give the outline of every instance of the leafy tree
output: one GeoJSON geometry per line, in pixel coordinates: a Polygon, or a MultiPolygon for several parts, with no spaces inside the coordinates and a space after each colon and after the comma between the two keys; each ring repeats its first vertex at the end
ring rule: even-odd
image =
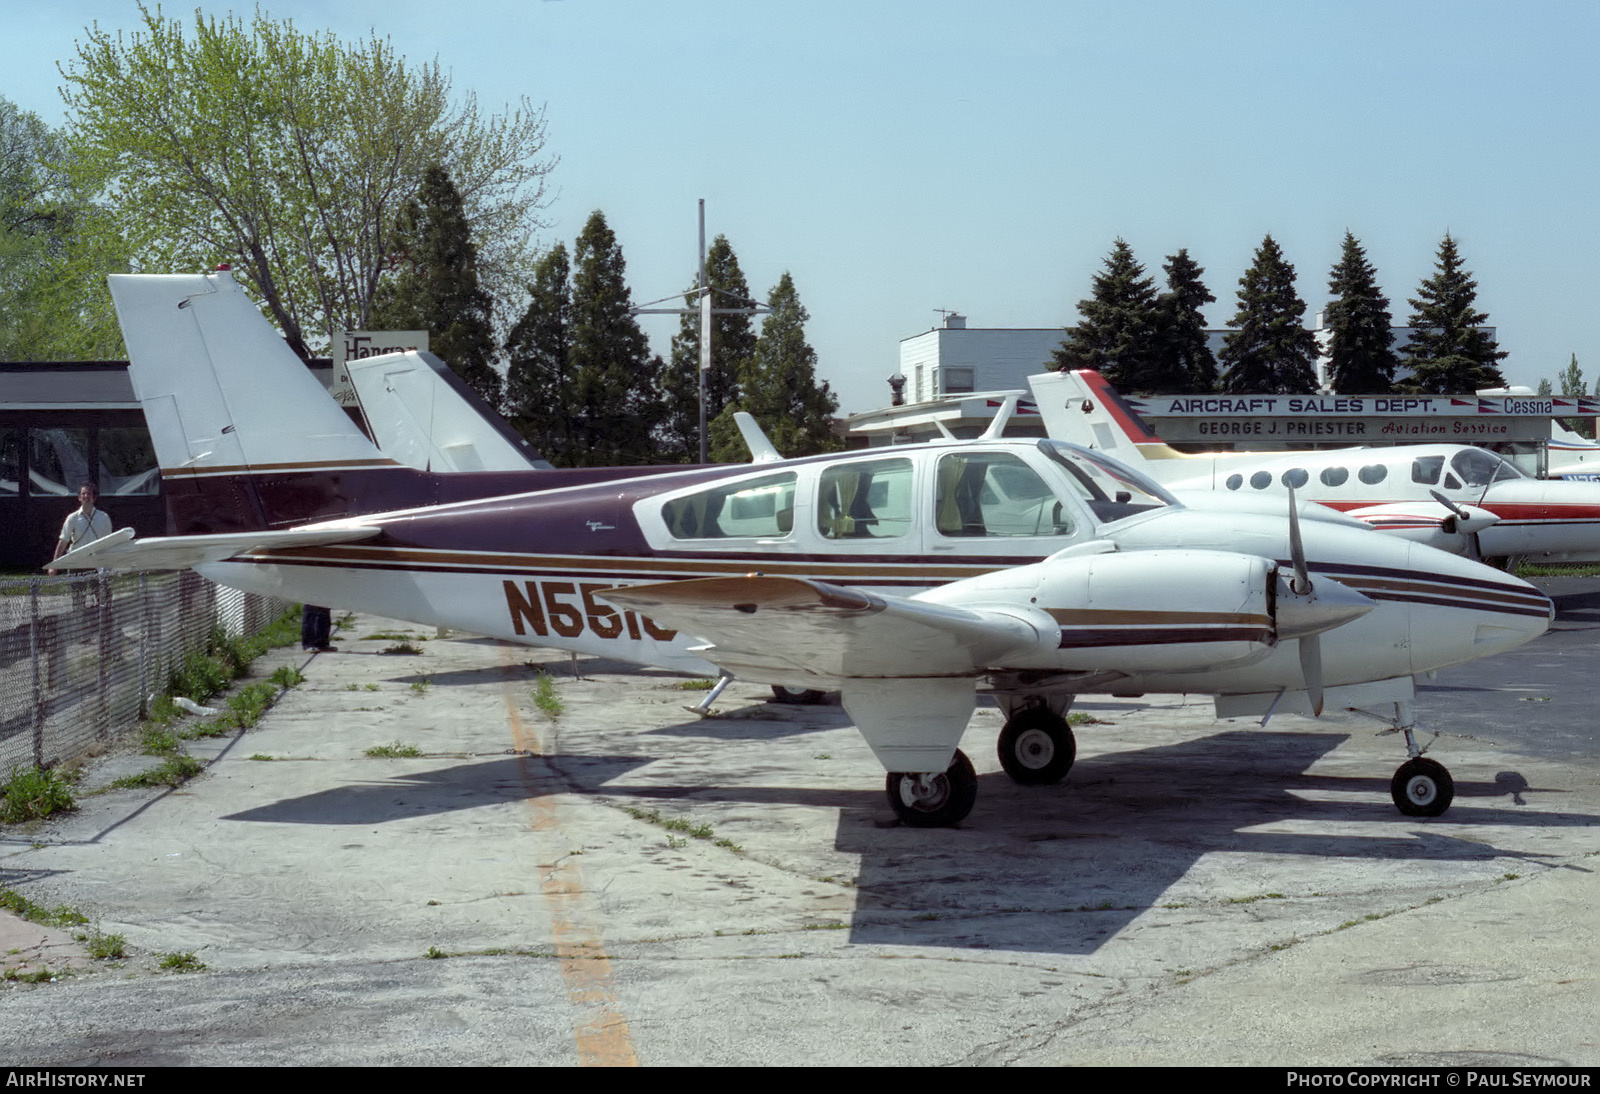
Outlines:
{"type": "Polygon", "coordinates": [[[1536,390],[1536,394],[1541,397],[1553,395],[1551,381],[1547,378],[1541,378],[1536,390]]]}
{"type": "Polygon", "coordinates": [[[1064,340],[1053,355],[1053,367],[1060,370],[1090,368],[1098,370],[1111,384],[1125,391],[1150,390],[1144,380],[1151,372],[1157,322],[1155,285],[1135,258],[1129,245],[1119,237],[1092,283],[1092,297],[1078,302],[1079,324],[1066,329],[1064,340]]]}
{"type": "Polygon", "coordinates": [[[402,208],[394,235],[398,268],[396,275],[380,284],[369,318],[375,329],[428,330],[430,349],[453,369],[492,406],[500,405],[502,381],[492,362],[496,349],[492,323],[492,298],[479,284],[477,253],[459,194],[445,169],[436,164],[425,170],[420,192],[402,208]]]}
{"type": "Polygon", "coordinates": [[[67,154],[63,138],[34,115],[0,97],[0,360],[90,359],[121,356],[122,344],[104,275],[125,268],[116,239],[102,235],[104,217],[70,183],[62,168],[67,154]]]}
{"type": "Polygon", "coordinates": [[[1377,285],[1375,271],[1358,240],[1347,229],[1343,243],[1341,257],[1330,273],[1329,290],[1333,297],[1324,313],[1330,332],[1328,380],[1333,391],[1348,394],[1383,394],[1392,391],[1398,359],[1391,347],[1394,340],[1389,302],[1377,285]]]}
{"type": "Polygon", "coordinates": [[[1240,280],[1239,307],[1230,324],[1235,329],[1227,335],[1220,359],[1224,368],[1223,389],[1234,393],[1311,393],[1318,389],[1314,364],[1317,349],[1314,337],[1304,326],[1305,305],[1294,290],[1295,271],[1269,233],[1257,249],[1252,265],[1240,280]]]}
{"type": "Polygon", "coordinates": [[[736,409],[751,412],[781,454],[792,457],[838,450],[843,445],[832,429],[839,402],[827,383],[817,383],[815,350],[806,342],[804,327],[810,316],[801,302],[790,273],[786,271],[767,297],[771,312],[764,319],[752,355],[747,359],[742,376],[743,397],[739,403],[728,405],[711,424],[711,457],[718,462],[740,462],[750,457],[732,416],[736,409]]]}
{"type": "MultiPolygon", "coordinates": [[[[699,400],[700,320],[696,290],[685,293],[685,307],[695,310],[682,316],[679,333],[674,337],[665,379],[666,420],[663,431],[666,453],[689,463],[699,459],[699,400]]],[[[740,379],[756,346],[756,335],[749,314],[715,313],[711,316],[711,359],[706,382],[706,419],[709,424],[740,397],[740,379]]],[[[712,291],[712,308],[737,309],[749,305],[749,289],[732,247],[725,235],[718,235],[706,252],[706,280],[712,291]]]]}
{"type": "Polygon", "coordinates": [[[125,36],[93,26],[61,69],[72,114],[68,134],[72,178],[89,194],[105,197],[112,227],[141,269],[197,269],[227,260],[262,299],[292,347],[303,356],[331,330],[368,327],[371,304],[394,247],[392,233],[404,202],[417,193],[428,164],[443,164],[462,194],[467,220],[487,245],[481,265],[491,292],[503,289],[525,261],[545,202],[544,115],[525,101],[507,114],[483,118],[471,96],[454,106],[449,78],[437,63],[410,66],[378,35],[348,46],[329,34],[305,34],[258,11],[252,19],[195,17],[190,27],[141,6],[143,28],[125,36]]]}
{"type": "Polygon", "coordinates": [[[1217,360],[1209,347],[1202,307],[1216,300],[1201,280],[1204,270],[1188,254],[1187,249],[1181,249],[1162,265],[1167,275],[1168,291],[1158,297],[1156,303],[1157,336],[1153,367],[1144,382],[1144,390],[1157,393],[1209,392],[1217,390],[1217,360]]]}
{"type": "Polygon", "coordinates": [[[573,450],[572,419],[569,410],[575,402],[575,388],[568,359],[571,346],[570,312],[571,308],[570,264],[566,246],[558,242],[537,264],[528,291],[530,300],[523,316],[512,329],[505,348],[508,360],[505,407],[507,418],[547,460],[567,464],[566,454],[573,450]]]}
{"type": "Polygon", "coordinates": [[[593,212],[576,242],[572,281],[568,362],[573,388],[573,403],[567,408],[573,419],[574,446],[565,453],[565,462],[579,467],[657,462],[653,436],[662,416],[657,384],[665,364],[650,352],[647,340],[631,312],[631,295],[625,281],[625,263],[621,249],[601,212],[593,212]]]}
{"type": "Polygon", "coordinates": [[[1402,363],[1413,371],[1412,377],[1398,386],[1409,392],[1442,394],[1466,393],[1485,388],[1506,386],[1497,363],[1507,356],[1483,327],[1488,315],[1476,309],[1476,282],[1464,268],[1455,240],[1447,233],[1439,247],[1434,275],[1421,283],[1417,297],[1408,300],[1413,310],[1408,323],[1414,329],[1411,340],[1402,350],[1402,363]]]}

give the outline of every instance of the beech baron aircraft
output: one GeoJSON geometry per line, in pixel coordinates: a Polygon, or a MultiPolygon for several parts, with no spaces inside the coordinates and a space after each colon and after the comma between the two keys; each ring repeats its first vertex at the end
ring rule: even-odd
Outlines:
{"type": "Polygon", "coordinates": [[[969,441],[662,473],[543,471],[439,474],[399,464],[372,446],[306,371],[227,274],[113,277],[110,282],[163,477],[171,534],[139,540],[127,528],[54,563],[133,570],[190,567],[227,586],[696,673],[713,667],[759,683],[840,690],[844,706],[886,770],[888,802],[904,823],[932,828],[966,818],[976,798],[976,774],[958,745],[983,687],[1007,715],[998,743],[1001,766],[1020,783],[1056,783],[1068,772],[1077,748],[1065,714],[1078,693],[1211,693],[1220,717],[1322,712],[1323,706],[1382,709],[1411,754],[1391,783],[1395,804],[1407,815],[1442,814],[1454,794],[1450,774],[1416,745],[1411,708],[1414,675],[1518,646],[1546,630],[1553,605],[1530,585],[1491,568],[1337,518],[1301,521],[1291,498],[1288,516],[1189,510],[1154,482],[1097,453],[1056,441],[969,441]]]}
{"type": "Polygon", "coordinates": [[[1431,444],[1289,452],[1182,453],[1166,445],[1101,375],[1091,369],[1033,376],[1029,378],[1049,436],[1099,449],[1151,476],[1182,498],[1193,492],[1215,491],[1229,498],[1285,498],[1293,487],[1300,495],[1386,530],[1471,557],[1561,561],[1600,560],[1600,483],[1533,479],[1498,454],[1470,445],[1431,444]]]}

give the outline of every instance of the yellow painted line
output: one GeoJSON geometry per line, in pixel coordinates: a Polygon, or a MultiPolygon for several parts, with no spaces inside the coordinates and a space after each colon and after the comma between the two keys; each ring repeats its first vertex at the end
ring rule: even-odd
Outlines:
{"type": "MultiPolygon", "coordinates": [[[[579,1067],[636,1067],[639,1063],[632,1045],[628,1024],[621,1013],[613,986],[612,971],[576,857],[566,855],[554,864],[541,865],[541,892],[552,922],[552,933],[569,999],[579,1013],[574,1031],[579,1067]]],[[[508,673],[502,691],[515,749],[543,755],[543,743],[536,731],[523,722],[518,708],[516,688],[510,677],[517,652],[506,646],[502,654],[508,673]]],[[[541,792],[532,776],[528,759],[521,760],[532,829],[539,832],[560,830],[555,797],[541,792]]]]}

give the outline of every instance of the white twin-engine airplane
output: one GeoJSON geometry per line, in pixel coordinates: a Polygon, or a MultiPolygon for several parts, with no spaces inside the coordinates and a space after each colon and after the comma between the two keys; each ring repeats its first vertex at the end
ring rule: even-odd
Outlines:
{"type": "Polygon", "coordinates": [[[1546,631],[1553,605],[1531,585],[1472,561],[1381,534],[1340,516],[1301,522],[1291,500],[1284,515],[1189,510],[1154,482],[1099,454],[1056,441],[956,440],[896,449],[711,468],[436,473],[402,465],[375,448],[324,392],[225,272],[203,276],[113,276],[112,289],[162,472],[171,534],[139,541],[126,529],[54,563],[129,569],[191,567],[225,585],[551,647],[702,673],[712,667],[775,686],[834,689],[886,771],[889,805],[911,826],[953,825],[967,816],[977,795],[973,766],[958,748],[980,689],[992,693],[1007,717],[998,744],[1001,765],[1018,782],[1056,783],[1072,766],[1076,743],[1064,716],[1078,693],[1211,693],[1220,717],[1322,712],[1324,705],[1389,711],[1411,754],[1392,780],[1393,801],[1408,815],[1442,814],[1454,794],[1449,772],[1419,750],[1412,732],[1413,676],[1515,647],[1546,631]]]}
{"type": "Polygon", "coordinates": [[[1181,453],[1167,446],[1096,371],[1082,370],[1038,375],[1029,378],[1049,436],[1099,449],[1143,471],[1183,498],[1191,492],[1214,491],[1228,498],[1286,497],[1292,486],[1300,495],[1391,532],[1472,557],[1570,561],[1600,559],[1600,483],[1532,479],[1501,456],[1474,446],[1442,444],[1288,452],[1181,453]]]}

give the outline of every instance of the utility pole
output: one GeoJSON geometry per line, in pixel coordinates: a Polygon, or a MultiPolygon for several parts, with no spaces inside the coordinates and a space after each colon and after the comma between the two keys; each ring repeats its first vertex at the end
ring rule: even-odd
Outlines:
{"type": "Polygon", "coordinates": [[[751,300],[735,297],[731,298],[740,306],[719,308],[713,306],[713,290],[708,282],[706,262],[705,215],[705,201],[702,197],[699,201],[699,232],[697,298],[696,308],[660,308],[651,306],[673,298],[667,297],[631,309],[631,314],[691,314],[697,310],[700,318],[700,348],[698,374],[699,418],[699,463],[709,463],[707,408],[707,378],[711,363],[712,315],[719,314],[757,315],[772,313],[770,307],[751,300]]]}

